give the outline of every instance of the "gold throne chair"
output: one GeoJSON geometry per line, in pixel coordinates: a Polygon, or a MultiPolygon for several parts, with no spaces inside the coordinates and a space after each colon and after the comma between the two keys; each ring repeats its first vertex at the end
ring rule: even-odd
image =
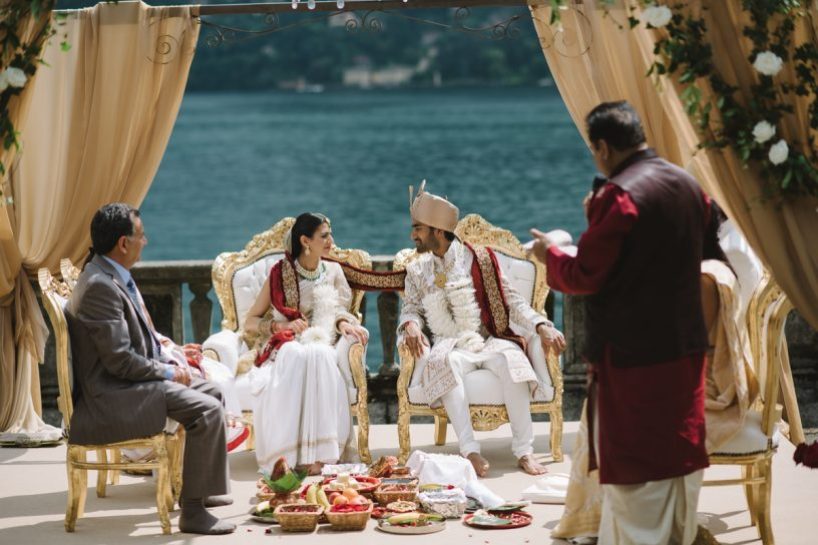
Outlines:
{"type": "MultiPolygon", "coordinates": [[[[546,282],[545,266],[534,258],[528,258],[519,240],[509,231],[496,227],[477,214],[471,214],[460,220],[455,231],[459,239],[470,244],[487,246],[495,251],[504,275],[519,293],[537,312],[544,312],[544,305],[549,289],[546,282]]],[[[419,383],[420,373],[415,370],[415,360],[405,345],[399,345],[400,371],[397,386],[399,408],[398,425],[400,449],[399,460],[404,464],[411,451],[410,418],[414,415],[434,416],[435,424],[435,445],[443,445],[446,441],[447,415],[444,407],[431,408],[419,383]]],[[[558,356],[553,353],[544,356],[538,336],[531,340],[529,332],[529,347],[528,356],[539,378],[544,384],[553,386],[553,394],[546,400],[530,401],[531,413],[548,413],[550,420],[550,446],[553,459],[558,462],[563,460],[562,446],[563,415],[562,411],[563,381],[558,356]]],[[[472,423],[475,431],[491,431],[508,422],[508,414],[502,398],[502,388],[499,380],[489,370],[477,370],[467,375],[465,385],[470,404],[472,423]]],[[[404,249],[395,256],[394,270],[402,270],[419,254],[413,249],[404,249]]]]}
{"type": "MultiPolygon", "coordinates": [[[[224,252],[215,259],[212,270],[212,280],[223,314],[222,329],[208,338],[203,344],[203,354],[226,364],[236,375],[236,388],[245,421],[251,425],[253,407],[248,374],[237,369],[239,357],[250,349],[241,337],[241,323],[260,291],[273,265],[284,256],[285,238],[296,219],[288,217],[278,222],[268,230],[254,236],[241,252],[224,252]]],[[[350,346],[346,362],[341,361],[340,366],[349,365],[349,372],[341,372],[346,377],[352,377],[347,382],[351,412],[357,419],[358,429],[358,452],[362,461],[369,463],[371,459],[368,443],[369,421],[367,402],[367,377],[364,359],[364,348],[359,342],[350,346]]],[[[332,248],[331,258],[346,263],[361,269],[372,270],[371,257],[364,250],[332,248]]],[[[361,319],[360,306],[364,293],[359,290],[354,290],[349,312],[361,319]]],[[[252,448],[252,441],[247,445],[252,448]]]]}

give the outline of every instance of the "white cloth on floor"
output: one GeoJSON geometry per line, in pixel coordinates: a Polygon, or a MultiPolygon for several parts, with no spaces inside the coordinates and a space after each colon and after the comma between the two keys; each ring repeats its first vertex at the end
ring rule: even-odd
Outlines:
{"type": "Polygon", "coordinates": [[[429,453],[415,450],[405,464],[419,480],[419,484],[450,484],[462,489],[468,497],[474,498],[487,508],[495,507],[504,504],[505,500],[493,492],[478,479],[471,462],[461,456],[429,453]]]}
{"type": "Polygon", "coordinates": [[[536,503],[557,504],[564,504],[566,499],[568,486],[570,479],[568,474],[557,473],[555,474],[548,474],[540,478],[522,492],[522,498],[536,503]]]}

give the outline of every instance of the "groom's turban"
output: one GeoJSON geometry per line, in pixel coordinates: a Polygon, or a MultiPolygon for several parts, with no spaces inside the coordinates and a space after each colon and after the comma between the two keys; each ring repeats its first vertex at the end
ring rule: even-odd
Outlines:
{"type": "Polygon", "coordinates": [[[454,232],[458,222],[459,216],[459,211],[457,207],[444,198],[432,194],[425,191],[425,179],[421,184],[416,196],[412,200],[412,192],[413,188],[410,185],[410,214],[413,221],[419,223],[435,228],[450,232],[454,232]]]}

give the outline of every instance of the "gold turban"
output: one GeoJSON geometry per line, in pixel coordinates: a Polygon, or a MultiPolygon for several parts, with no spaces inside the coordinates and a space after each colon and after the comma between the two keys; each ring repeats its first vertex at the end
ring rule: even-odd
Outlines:
{"type": "Polygon", "coordinates": [[[425,186],[426,182],[424,179],[417,193],[412,200],[412,193],[413,189],[410,185],[410,214],[413,221],[419,223],[435,228],[450,232],[454,232],[458,222],[459,216],[459,211],[457,207],[444,198],[425,192],[425,186]]]}

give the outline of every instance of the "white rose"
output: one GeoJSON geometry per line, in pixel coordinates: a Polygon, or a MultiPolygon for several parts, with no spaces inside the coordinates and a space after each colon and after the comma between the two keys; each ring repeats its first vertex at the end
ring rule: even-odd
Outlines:
{"type": "Polygon", "coordinates": [[[767,141],[771,139],[776,133],[776,129],[773,125],[766,121],[762,121],[757,123],[754,127],[752,132],[755,140],[757,143],[762,144],[767,141]]]}
{"type": "Polygon", "coordinates": [[[1,92],[5,91],[8,87],[8,80],[5,71],[1,72],[0,73],[0,92],[1,92]]]}
{"type": "Polygon", "coordinates": [[[655,28],[661,28],[667,25],[672,20],[672,11],[666,6],[662,6],[652,5],[643,10],[641,18],[643,22],[644,22],[655,28]]]}
{"type": "Polygon", "coordinates": [[[758,54],[753,65],[756,70],[761,73],[768,76],[775,76],[781,69],[783,65],[783,60],[773,52],[769,51],[766,51],[758,54]]]}
{"type": "Polygon", "coordinates": [[[10,67],[5,70],[6,78],[10,86],[19,88],[23,87],[26,83],[27,77],[23,70],[19,68],[14,67],[10,67]]]}
{"type": "Polygon", "coordinates": [[[788,146],[785,140],[781,139],[775,144],[771,147],[769,152],[768,157],[771,163],[778,165],[786,161],[789,153],[788,146]]]}

